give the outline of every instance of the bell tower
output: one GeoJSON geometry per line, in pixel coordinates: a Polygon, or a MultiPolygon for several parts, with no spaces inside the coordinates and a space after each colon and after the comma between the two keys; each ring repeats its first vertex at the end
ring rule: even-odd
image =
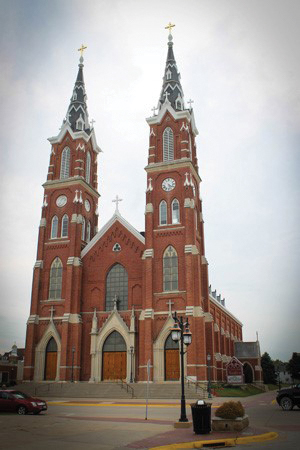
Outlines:
{"type": "MultiPolygon", "coordinates": [[[[169,24],[168,49],[162,87],[157,107],[153,109],[154,115],[146,120],[149,125],[149,146],[148,163],[145,169],[147,173],[146,208],[145,215],[145,239],[146,249],[143,256],[145,265],[145,290],[144,295],[145,321],[145,354],[141,364],[142,368],[152,356],[147,344],[150,335],[154,336],[158,333],[153,319],[161,311],[165,311],[167,301],[174,303],[172,309],[189,317],[193,335],[193,342],[187,356],[191,361],[195,361],[195,355],[205,348],[205,312],[209,309],[208,294],[208,278],[207,263],[204,252],[204,240],[200,186],[201,181],[198,171],[195,139],[198,133],[195,122],[191,100],[187,108],[173,49],[173,38],[171,32],[173,25],[169,24]]],[[[200,379],[206,379],[200,364],[188,364],[188,375],[193,375],[200,379]]],[[[202,362],[206,364],[204,354],[202,362]]]]}
{"type": "MultiPolygon", "coordinates": [[[[68,108],[58,135],[50,138],[51,150],[47,179],[43,186],[44,193],[38,241],[37,258],[34,267],[30,316],[27,323],[24,379],[40,381],[45,379],[70,380],[71,374],[70,367],[71,349],[76,348],[74,366],[80,368],[81,328],[82,319],[80,313],[82,265],[81,260],[81,251],[97,232],[98,214],[97,167],[97,155],[101,150],[97,144],[93,123],[89,121],[86,101],[87,99],[83,74],[83,51],[86,47],[82,46],[78,72],[68,108]],[[52,337],[55,342],[52,347],[57,349],[57,358],[51,373],[46,361],[37,361],[39,351],[47,356],[46,347],[52,337]]],[[[79,380],[79,372],[77,368],[74,373],[74,378],[79,380]]]]}

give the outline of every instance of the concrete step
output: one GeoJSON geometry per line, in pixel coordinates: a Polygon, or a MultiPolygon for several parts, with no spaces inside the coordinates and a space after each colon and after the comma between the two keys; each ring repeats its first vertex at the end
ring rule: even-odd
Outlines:
{"type": "MultiPolygon", "coordinates": [[[[16,386],[15,388],[34,396],[44,397],[73,398],[109,398],[113,399],[134,398],[146,398],[147,394],[147,383],[132,383],[128,385],[115,382],[110,383],[106,382],[98,383],[78,382],[73,383],[69,382],[63,383],[57,382],[49,383],[44,382],[40,383],[23,383],[16,386]]],[[[153,399],[176,399],[181,397],[181,383],[149,383],[148,394],[148,398],[153,399]]],[[[207,392],[199,388],[196,391],[195,385],[189,385],[185,384],[185,397],[188,399],[200,399],[207,398],[207,392]]]]}

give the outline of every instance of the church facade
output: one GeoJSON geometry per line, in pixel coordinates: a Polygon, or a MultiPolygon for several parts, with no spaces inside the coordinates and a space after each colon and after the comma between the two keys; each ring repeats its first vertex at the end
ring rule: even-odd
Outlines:
{"type": "Polygon", "coordinates": [[[81,54],[78,73],[66,117],[58,135],[50,138],[51,151],[39,229],[37,257],[34,267],[31,306],[27,327],[24,379],[28,381],[75,381],[98,382],[123,379],[129,382],[145,382],[149,373],[152,382],[165,382],[178,381],[180,377],[179,346],[171,340],[170,330],[174,325],[173,312],[189,320],[192,342],[185,355],[185,375],[204,384],[208,378],[208,363],[212,380],[226,380],[226,365],[234,354],[234,343],[242,341],[242,324],[225,306],[224,300],[211,291],[208,279],[208,263],[205,256],[204,235],[199,173],[195,139],[198,133],[191,102],[187,108],[174,55],[172,37],[169,33],[167,58],[157,112],[147,120],[149,127],[148,161],[146,167],[145,232],[139,232],[123,218],[119,211],[116,197],[116,210],[111,219],[98,230],[98,190],[97,157],[100,151],[93,126],[88,117],[83,70],[83,59],[81,54]]]}

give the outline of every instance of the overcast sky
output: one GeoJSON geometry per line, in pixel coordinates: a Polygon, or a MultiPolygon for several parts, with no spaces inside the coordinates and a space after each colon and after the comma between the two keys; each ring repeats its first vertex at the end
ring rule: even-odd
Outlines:
{"type": "Polygon", "coordinates": [[[29,316],[33,264],[36,259],[37,237],[43,197],[42,183],[46,181],[50,152],[48,137],[57,135],[68,106],[78,69],[79,49],[82,43],[88,47],[84,55],[84,74],[88,99],[89,117],[94,119],[97,141],[103,151],[98,158],[100,227],[108,221],[114,212],[113,199],[117,193],[123,200],[119,206],[121,215],[140,231],[144,229],[144,216],[149,127],[145,121],[159,97],[167,52],[167,32],[164,28],[170,20],[176,24],[173,34],[174,50],[186,102],[191,97],[198,129],[197,146],[205,227],[206,256],[209,263],[209,279],[213,289],[225,297],[227,308],[242,321],[244,340],[255,340],[258,331],[262,352],[268,351],[272,358],[289,359],[293,351],[300,351],[300,258],[299,231],[300,105],[299,82],[300,6],[298,1],[254,0],[106,0],[48,0],[0,0],[0,60],[1,156],[0,167],[1,223],[1,266],[0,353],[9,350],[15,341],[19,348],[25,345],[26,322],[29,316]]]}

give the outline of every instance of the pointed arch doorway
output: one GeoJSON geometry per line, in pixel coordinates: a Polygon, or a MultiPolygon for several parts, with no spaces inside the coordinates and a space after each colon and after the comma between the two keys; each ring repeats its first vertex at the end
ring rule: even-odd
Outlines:
{"type": "Polygon", "coordinates": [[[172,338],[170,333],[165,342],[165,346],[164,350],[165,356],[165,381],[177,381],[180,379],[180,375],[179,352],[179,346],[178,342],[173,342],[172,338]]]}
{"type": "Polygon", "coordinates": [[[107,338],[104,343],[102,352],[103,356],[102,365],[102,380],[106,381],[111,380],[115,380],[126,379],[127,357],[126,344],[121,334],[114,330],[107,338]]]}
{"type": "Polygon", "coordinates": [[[56,379],[57,367],[57,344],[54,338],[52,337],[51,337],[46,347],[45,362],[44,380],[48,381],[52,381],[56,379]]]}

